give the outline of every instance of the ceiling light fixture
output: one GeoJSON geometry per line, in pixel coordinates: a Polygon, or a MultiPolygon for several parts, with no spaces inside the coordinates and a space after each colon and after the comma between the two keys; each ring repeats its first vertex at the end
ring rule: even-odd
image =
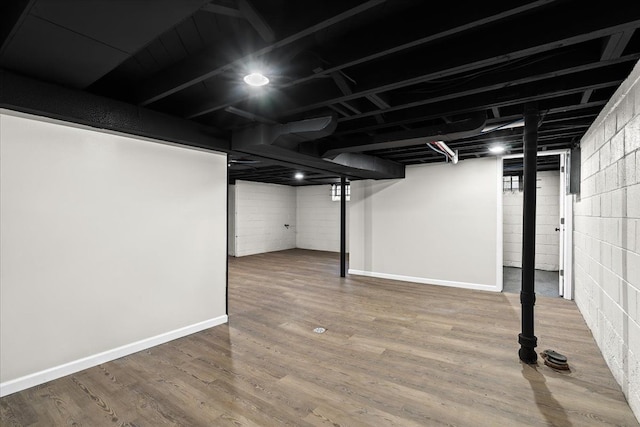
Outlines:
{"type": "Polygon", "coordinates": [[[489,151],[494,154],[499,154],[504,152],[505,151],[505,147],[501,145],[494,145],[489,147],[489,151]]]}
{"type": "Polygon", "coordinates": [[[300,172],[297,172],[294,177],[298,180],[302,180],[304,178],[304,174],[300,172]]]}
{"type": "Polygon", "coordinates": [[[247,75],[243,78],[244,82],[249,85],[252,86],[256,87],[263,86],[269,83],[269,79],[265,76],[262,74],[258,72],[254,72],[247,75]]]}

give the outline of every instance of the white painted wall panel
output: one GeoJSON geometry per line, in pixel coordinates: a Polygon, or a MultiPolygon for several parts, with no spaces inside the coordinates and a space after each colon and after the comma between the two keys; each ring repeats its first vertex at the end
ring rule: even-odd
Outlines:
{"type": "Polygon", "coordinates": [[[296,248],[296,188],[282,185],[250,182],[244,181],[236,181],[235,188],[235,207],[236,213],[235,222],[235,256],[243,256],[267,252],[296,248]]]}
{"type": "Polygon", "coordinates": [[[640,63],[614,95],[581,141],[581,192],[574,205],[574,258],[575,300],[594,336],[613,375],[621,386],[635,415],[640,418],[640,172],[640,63]]]}
{"type": "Polygon", "coordinates": [[[0,305],[0,379],[3,385],[92,356],[170,333],[216,319],[225,319],[226,255],[226,156],[172,146],[125,136],[111,134],[2,110],[0,116],[0,305]]]}
{"type": "MultiPolygon", "coordinates": [[[[554,271],[559,271],[559,233],[554,229],[560,225],[559,201],[560,171],[543,171],[538,173],[536,200],[536,250],[535,269],[554,271]]],[[[503,197],[503,262],[505,266],[522,268],[522,232],[523,210],[523,192],[504,192],[503,197]]]]}
{"type": "MultiPolygon", "coordinates": [[[[336,252],[340,252],[340,201],[331,201],[330,185],[311,186],[297,187],[297,225],[296,244],[298,248],[336,252]]],[[[347,200],[347,252],[349,251],[348,240],[349,206],[350,202],[347,200]]]]}
{"type": "Polygon", "coordinates": [[[497,239],[500,217],[498,210],[498,180],[502,173],[495,158],[462,161],[456,165],[446,164],[413,166],[407,167],[405,180],[357,181],[351,183],[352,189],[350,212],[350,273],[395,278],[403,280],[498,291],[502,290],[501,267],[497,265],[501,243],[497,239]]]}
{"type": "Polygon", "coordinates": [[[228,234],[228,254],[232,256],[236,256],[236,231],[235,233],[236,228],[235,221],[236,221],[235,190],[235,185],[228,185],[228,228],[227,232],[228,234]]]}

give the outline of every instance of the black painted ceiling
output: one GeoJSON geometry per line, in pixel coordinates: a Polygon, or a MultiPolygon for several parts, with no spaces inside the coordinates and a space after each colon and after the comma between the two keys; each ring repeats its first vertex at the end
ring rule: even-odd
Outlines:
{"type": "MultiPolygon", "coordinates": [[[[487,156],[490,144],[503,143],[510,154],[522,152],[522,126],[481,131],[521,121],[525,103],[537,103],[540,114],[539,141],[540,150],[573,148],[640,57],[640,7],[633,1],[586,2],[582,0],[511,0],[476,2],[454,1],[358,0],[324,1],[192,0],[18,0],[3,3],[0,66],[12,72],[143,107],[209,126],[217,137],[230,141],[235,131],[260,124],[271,125],[333,114],[338,122],[334,133],[312,142],[315,153],[359,152],[406,165],[445,161],[426,145],[438,131],[471,119],[487,119],[479,131],[446,141],[464,159],[487,156]],[[243,75],[258,68],[270,78],[271,84],[257,90],[242,83],[243,75]],[[382,140],[394,143],[372,145],[382,140]]],[[[230,178],[297,185],[335,181],[337,174],[330,168],[297,166],[295,160],[260,156],[230,151],[230,178]],[[302,182],[292,179],[297,169],[307,174],[302,182]]]]}

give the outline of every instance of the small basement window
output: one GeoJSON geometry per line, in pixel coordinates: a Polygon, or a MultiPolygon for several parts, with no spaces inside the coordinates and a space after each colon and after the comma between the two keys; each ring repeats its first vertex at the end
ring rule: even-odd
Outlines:
{"type": "MultiPolygon", "coordinates": [[[[340,201],[341,199],[341,185],[339,184],[331,184],[331,200],[334,201],[340,201]]],[[[350,201],[350,185],[348,182],[345,187],[346,191],[346,201],[350,201]]]]}
{"type": "Polygon", "coordinates": [[[503,176],[503,192],[510,192],[523,191],[522,180],[522,176],[514,175],[512,176],[503,176]]]}

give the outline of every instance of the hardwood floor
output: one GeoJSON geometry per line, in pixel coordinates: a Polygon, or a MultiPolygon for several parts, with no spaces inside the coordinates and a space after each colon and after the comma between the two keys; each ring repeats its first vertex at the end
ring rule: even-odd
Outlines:
{"type": "Polygon", "coordinates": [[[538,366],[523,365],[518,361],[519,299],[517,294],[497,294],[352,276],[340,279],[337,254],[296,250],[229,259],[229,323],[0,399],[1,425],[73,425],[302,426],[541,426],[638,425],[574,303],[558,298],[539,297],[536,307],[536,331],[540,350],[551,348],[568,355],[571,372],[557,372],[542,364],[538,366]],[[327,328],[324,334],[313,333],[315,327],[327,328]]]}

